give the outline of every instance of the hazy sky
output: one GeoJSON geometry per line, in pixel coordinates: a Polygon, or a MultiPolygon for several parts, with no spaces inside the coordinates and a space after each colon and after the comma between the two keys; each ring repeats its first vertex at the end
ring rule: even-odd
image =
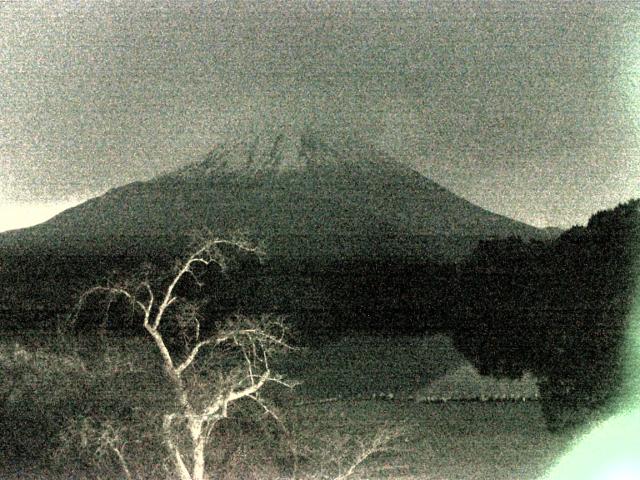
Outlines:
{"type": "Polygon", "coordinates": [[[143,179],[198,159],[216,143],[262,123],[301,122],[329,130],[351,128],[449,189],[486,208],[538,226],[583,224],[591,213],[640,195],[640,8],[636,1],[560,2],[363,2],[256,2],[121,1],[47,2],[0,0],[0,218],[28,218],[27,213],[61,207],[131,181],[143,179]]]}

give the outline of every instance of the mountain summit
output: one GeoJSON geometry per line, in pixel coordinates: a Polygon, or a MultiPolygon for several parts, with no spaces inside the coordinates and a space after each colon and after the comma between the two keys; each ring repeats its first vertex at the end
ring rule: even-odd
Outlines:
{"type": "Polygon", "coordinates": [[[44,224],[0,236],[0,245],[28,245],[36,243],[54,249],[88,249],[109,254],[127,254],[134,247],[165,250],[191,230],[206,227],[224,236],[240,229],[265,242],[268,251],[273,255],[294,258],[314,256],[329,258],[392,256],[428,256],[437,260],[456,260],[469,251],[478,239],[516,235],[527,238],[545,235],[536,228],[487,211],[465,200],[371,146],[351,139],[328,141],[318,134],[282,129],[217,146],[201,161],[146,182],[137,182],[117,188],[62,213],[44,224]]]}
{"type": "Polygon", "coordinates": [[[304,172],[315,175],[324,174],[337,174],[341,170],[368,170],[370,174],[390,173],[391,169],[400,173],[404,168],[371,146],[351,138],[336,139],[328,140],[316,132],[292,129],[291,127],[265,131],[246,140],[231,142],[219,145],[209,152],[204,161],[188,166],[178,171],[177,175],[187,178],[204,176],[213,177],[233,176],[238,177],[249,177],[269,175],[280,176],[304,172]]]}

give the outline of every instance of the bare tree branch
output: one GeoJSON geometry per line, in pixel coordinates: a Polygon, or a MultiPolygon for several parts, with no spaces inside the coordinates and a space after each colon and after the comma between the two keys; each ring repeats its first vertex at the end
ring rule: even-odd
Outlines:
{"type": "Polygon", "coordinates": [[[288,385],[269,368],[269,357],[277,351],[290,349],[284,339],[286,331],[281,318],[264,315],[256,319],[238,315],[229,319],[215,335],[200,341],[201,328],[200,311],[202,303],[183,300],[176,295],[176,289],[185,276],[190,276],[198,285],[202,284],[198,277],[196,266],[208,266],[213,264],[224,270],[227,264],[223,247],[232,247],[244,252],[260,256],[264,254],[260,248],[241,238],[227,240],[207,236],[183,262],[177,264],[175,272],[160,295],[155,295],[147,275],[139,282],[94,287],[84,292],[79,302],[78,311],[89,296],[98,293],[123,296],[144,314],[143,327],[152,339],[161,357],[163,368],[176,393],[178,410],[164,415],[163,428],[165,442],[172,457],[176,476],[181,480],[205,480],[205,443],[216,422],[227,417],[229,404],[245,398],[259,402],[268,413],[276,415],[258,399],[257,393],[268,381],[288,385]],[[160,327],[170,320],[178,327],[187,347],[186,356],[179,362],[174,358],[160,327]],[[239,353],[244,366],[226,371],[218,364],[206,364],[212,357],[201,354],[206,347],[218,350],[223,356],[227,355],[226,347],[239,353]],[[203,370],[190,369],[186,382],[184,377],[188,368],[202,360],[209,368],[218,369],[219,381],[211,383],[199,376],[203,370]],[[185,419],[183,426],[191,439],[191,450],[175,441],[175,418],[185,419]]]}
{"type": "Polygon", "coordinates": [[[175,368],[176,373],[180,375],[187,368],[191,365],[202,348],[208,345],[215,344],[217,343],[217,340],[213,338],[198,342],[189,353],[185,359],[179,366],[175,368]]]}
{"type": "Polygon", "coordinates": [[[172,421],[176,414],[168,414],[164,416],[163,424],[163,428],[165,435],[165,441],[167,444],[169,450],[173,456],[173,458],[180,480],[193,480],[191,475],[185,464],[179,449],[175,444],[173,440],[172,421]]]}

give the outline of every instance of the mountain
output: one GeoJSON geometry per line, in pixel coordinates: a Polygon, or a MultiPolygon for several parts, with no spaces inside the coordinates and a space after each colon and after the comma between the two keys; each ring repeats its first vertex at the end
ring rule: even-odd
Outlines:
{"type": "Polygon", "coordinates": [[[336,332],[356,328],[390,328],[408,333],[449,323],[449,300],[455,285],[455,268],[445,264],[465,258],[480,240],[497,237],[546,238],[546,232],[477,207],[375,148],[348,138],[328,141],[322,135],[281,130],[217,146],[201,161],[150,180],[122,186],[59,214],[45,224],[0,234],[0,327],[23,329],[68,313],[77,299],[77,293],[117,272],[125,273],[149,261],[161,269],[170,268],[176,256],[183,255],[189,232],[206,227],[222,237],[241,230],[262,243],[270,258],[264,267],[244,263],[222,280],[215,276],[207,284],[210,307],[206,318],[221,318],[230,312],[280,312],[294,318],[298,329],[316,340],[320,332],[336,332]]]}
{"type": "Polygon", "coordinates": [[[241,229],[264,242],[270,255],[283,258],[428,257],[438,260],[456,260],[468,253],[479,238],[518,236],[525,238],[545,238],[545,232],[481,208],[467,201],[373,147],[347,139],[328,141],[317,134],[283,129],[216,146],[202,161],[146,182],[137,182],[117,188],[66,211],[41,225],[0,235],[0,249],[89,252],[121,256],[137,250],[170,250],[183,239],[186,232],[206,226],[222,236],[241,229]]]}

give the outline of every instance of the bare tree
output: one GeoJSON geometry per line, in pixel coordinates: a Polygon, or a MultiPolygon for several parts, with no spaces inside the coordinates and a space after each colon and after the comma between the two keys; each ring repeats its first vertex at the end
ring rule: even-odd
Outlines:
{"type": "MultiPolygon", "coordinates": [[[[162,289],[153,285],[148,273],[135,281],[95,287],[84,292],[78,305],[78,312],[89,296],[100,293],[124,298],[141,314],[142,324],[160,355],[163,370],[176,395],[175,410],[164,413],[162,421],[163,438],[170,455],[173,475],[181,480],[203,480],[208,478],[205,451],[216,423],[228,417],[230,405],[242,399],[249,399],[256,402],[269,414],[277,418],[276,413],[261,399],[260,390],[270,382],[292,386],[271,370],[270,359],[276,352],[290,349],[285,340],[286,329],[280,317],[265,315],[253,318],[237,314],[228,320],[213,334],[204,336],[201,314],[201,304],[181,297],[176,293],[180,283],[190,276],[200,286],[202,269],[214,265],[223,270],[228,266],[225,250],[229,248],[261,256],[262,250],[243,239],[226,240],[207,235],[201,235],[188,258],[177,263],[173,274],[162,289]],[[180,333],[185,347],[181,353],[175,353],[170,347],[166,335],[168,323],[180,333]],[[226,361],[232,354],[239,360],[235,363],[226,361]]],[[[130,476],[121,450],[114,450],[124,471],[130,476]]]]}

